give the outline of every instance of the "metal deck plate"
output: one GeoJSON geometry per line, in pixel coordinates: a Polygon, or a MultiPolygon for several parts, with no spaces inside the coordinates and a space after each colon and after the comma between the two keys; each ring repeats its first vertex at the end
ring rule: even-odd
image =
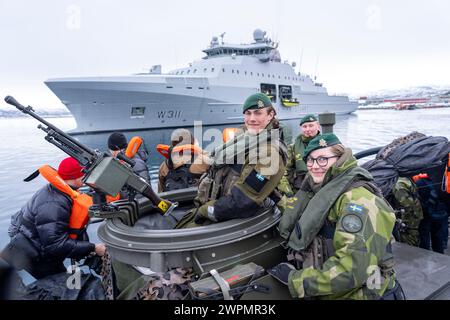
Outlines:
{"type": "Polygon", "coordinates": [[[395,258],[395,268],[398,279],[408,300],[438,299],[439,300],[450,299],[450,256],[396,242],[393,245],[393,251],[395,258]]]}

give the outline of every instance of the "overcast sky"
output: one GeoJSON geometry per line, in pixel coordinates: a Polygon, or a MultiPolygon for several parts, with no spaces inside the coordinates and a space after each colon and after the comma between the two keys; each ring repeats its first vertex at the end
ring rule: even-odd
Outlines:
{"type": "Polygon", "coordinates": [[[51,106],[58,105],[58,100],[43,83],[45,79],[53,77],[98,75],[125,75],[143,71],[155,64],[162,64],[163,73],[203,57],[201,50],[207,47],[212,37],[227,32],[223,41],[231,43],[251,43],[254,29],[261,28],[274,40],[278,41],[282,60],[296,61],[298,70],[301,55],[301,71],[313,75],[328,88],[329,92],[360,95],[379,90],[425,85],[450,85],[450,43],[449,39],[450,21],[450,1],[444,0],[321,0],[317,1],[289,0],[233,0],[197,1],[167,0],[163,1],[137,0],[86,0],[82,1],[48,0],[0,0],[0,95],[15,94],[19,100],[29,104],[51,106]]]}

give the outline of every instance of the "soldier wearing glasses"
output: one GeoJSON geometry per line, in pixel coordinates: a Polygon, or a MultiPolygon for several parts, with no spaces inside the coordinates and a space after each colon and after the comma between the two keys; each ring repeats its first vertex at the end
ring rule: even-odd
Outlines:
{"type": "Polygon", "coordinates": [[[267,271],[276,279],[287,285],[292,296],[298,298],[337,299],[402,299],[403,295],[393,269],[393,258],[390,248],[391,235],[395,221],[395,216],[393,211],[383,198],[377,187],[372,183],[373,179],[369,172],[359,167],[350,149],[344,147],[334,134],[322,134],[311,140],[305,151],[304,158],[308,172],[300,189],[290,201],[281,219],[279,227],[281,236],[286,239],[289,249],[288,259],[290,263],[284,262],[267,271]]]}

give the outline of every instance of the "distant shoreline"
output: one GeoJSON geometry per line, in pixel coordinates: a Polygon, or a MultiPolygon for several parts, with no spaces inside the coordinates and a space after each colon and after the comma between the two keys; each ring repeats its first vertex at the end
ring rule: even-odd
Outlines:
{"type": "MultiPolygon", "coordinates": [[[[37,112],[38,115],[44,118],[48,118],[67,117],[73,117],[71,113],[67,111],[61,110],[62,111],[50,112],[37,112]]],[[[0,110],[0,118],[17,118],[26,117],[28,116],[18,111],[10,111],[0,110]]]]}
{"type": "Polygon", "coordinates": [[[431,106],[417,107],[413,109],[397,109],[394,107],[390,106],[388,107],[359,107],[358,106],[357,111],[374,110],[385,110],[389,109],[396,110],[410,110],[427,109],[431,109],[446,108],[450,108],[450,106],[431,106]]]}

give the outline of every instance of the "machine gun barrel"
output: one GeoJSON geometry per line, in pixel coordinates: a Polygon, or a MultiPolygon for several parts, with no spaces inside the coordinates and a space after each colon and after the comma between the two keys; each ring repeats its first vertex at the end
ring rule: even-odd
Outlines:
{"type": "Polygon", "coordinates": [[[12,96],[5,97],[5,102],[16,107],[20,111],[31,116],[43,124],[37,127],[47,133],[46,140],[56,146],[64,152],[78,160],[82,166],[86,166],[88,167],[93,164],[98,157],[99,156],[97,152],[82,144],[75,139],[71,137],[61,130],[36,114],[31,106],[26,107],[22,105],[12,96]]]}
{"type": "MultiPolygon", "coordinates": [[[[125,186],[147,197],[161,213],[166,214],[170,213],[177,205],[161,198],[154,192],[150,184],[133,172],[131,168],[134,164],[132,161],[124,156],[119,155],[117,159],[113,158],[105,153],[93,150],[71,137],[61,130],[36,114],[31,106],[25,107],[11,96],[7,96],[4,101],[14,106],[22,112],[31,116],[46,126],[40,125],[37,127],[47,133],[46,140],[77,160],[85,169],[86,174],[84,179],[85,183],[101,194],[115,195],[125,186]],[[119,160],[126,162],[128,164],[123,164],[119,160]]],[[[103,206],[104,202],[99,205],[103,206]]]]}

